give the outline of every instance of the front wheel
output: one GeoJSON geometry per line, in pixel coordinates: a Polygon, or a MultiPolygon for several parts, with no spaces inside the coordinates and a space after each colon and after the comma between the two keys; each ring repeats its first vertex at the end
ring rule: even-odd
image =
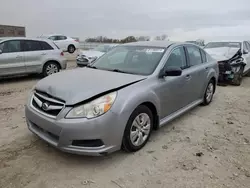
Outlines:
{"type": "Polygon", "coordinates": [[[122,147],[125,151],[130,152],[134,152],[140,150],[147,142],[150,136],[152,130],[153,124],[153,116],[151,110],[146,106],[142,105],[138,107],[137,107],[131,115],[128,121],[125,129],[123,138],[122,147]]]}
{"type": "Polygon", "coordinates": [[[215,84],[213,80],[210,80],[207,86],[203,99],[203,105],[209,105],[211,102],[212,101],[215,89],[215,84]]]}

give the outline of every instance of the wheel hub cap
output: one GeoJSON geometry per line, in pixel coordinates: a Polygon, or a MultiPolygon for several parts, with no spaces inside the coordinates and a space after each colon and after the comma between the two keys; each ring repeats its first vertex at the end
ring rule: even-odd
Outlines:
{"type": "Polygon", "coordinates": [[[206,94],[206,98],[207,102],[210,102],[212,98],[214,89],[214,87],[212,83],[210,83],[207,88],[206,94]]]}
{"type": "Polygon", "coordinates": [[[133,145],[136,146],[140,146],[145,142],[149,135],[151,128],[151,124],[149,116],[145,113],[141,113],[135,118],[132,124],[130,131],[130,139],[133,145]]]}
{"type": "Polygon", "coordinates": [[[48,66],[46,70],[48,76],[49,75],[59,72],[58,71],[58,69],[56,65],[52,64],[51,64],[49,65],[48,66]]]}

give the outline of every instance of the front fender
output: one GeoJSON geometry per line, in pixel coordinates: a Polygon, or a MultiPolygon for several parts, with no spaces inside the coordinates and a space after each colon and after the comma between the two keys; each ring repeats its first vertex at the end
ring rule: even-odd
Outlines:
{"type": "MultiPolygon", "coordinates": [[[[132,113],[137,107],[143,103],[150,103],[154,105],[156,109],[157,114],[159,114],[160,110],[160,103],[159,99],[155,93],[151,90],[147,91],[141,90],[133,90],[133,92],[130,91],[130,89],[125,88],[122,90],[118,91],[118,94],[114,104],[111,109],[111,111],[120,117],[122,123],[123,122],[127,122],[132,113]]],[[[125,130],[125,125],[124,128],[125,130]]]]}

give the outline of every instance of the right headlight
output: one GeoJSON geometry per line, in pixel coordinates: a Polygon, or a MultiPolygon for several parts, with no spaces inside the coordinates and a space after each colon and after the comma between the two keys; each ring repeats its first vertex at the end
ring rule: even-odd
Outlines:
{"type": "Polygon", "coordinates": [[[81,105],[77,106],[70,110],[68,114],[67,113],[66,118],[92,118],[97,117],[109,111],[115,100],[117,95],[117,92],[113,92],[98,98],[88,103],[81,105]]]}

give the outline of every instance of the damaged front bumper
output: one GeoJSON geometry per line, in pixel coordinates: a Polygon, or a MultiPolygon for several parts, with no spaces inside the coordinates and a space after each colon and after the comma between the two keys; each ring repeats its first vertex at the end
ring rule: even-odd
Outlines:
{"type": "Polygon", "coordinates": [[[218,82],[221,83],[226,83],[233,84],[235,81],[235,79],[239,79],[239,77],[241,77],[243,73],[244,68],[246,64],[245,64],[241,55],[240,51],[237,53],[231,58],[227,60],[221,61],[218,62],[219,70],[219,77],[218,82]]]}

